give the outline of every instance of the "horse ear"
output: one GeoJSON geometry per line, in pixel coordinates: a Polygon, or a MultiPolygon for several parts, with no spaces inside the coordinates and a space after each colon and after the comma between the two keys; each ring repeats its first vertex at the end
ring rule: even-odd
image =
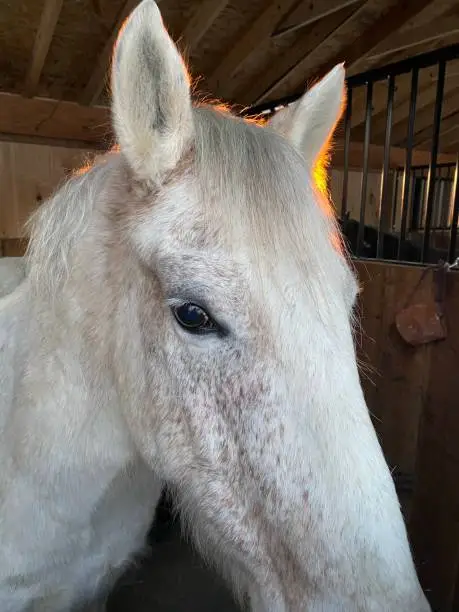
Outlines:
{"type": "Polygon", "coordinates": [[[270,127],[283,135],[302,153],[308,164],[312,167],[317,158],[327,144],[341,116],[345,103],[345,90],[344,83],[345,75],[344,64],[338,64],[320,81],[302,96],[299,100],[287,107],[279,110],[268,123],[270,127]]]}
{"type": "Polygon", "coordinates": [[[114,49],[112,67],[112,108],[114,127],[121,150],[134,170],[141,178],[159,180],[163,173],[173,169],[191,143],[193,135],[193,119],[189,79],[185,65],[176,47],[165,29],[159,9],[153,0],[143,0],[131,14],[122,27],[114,49]]]}

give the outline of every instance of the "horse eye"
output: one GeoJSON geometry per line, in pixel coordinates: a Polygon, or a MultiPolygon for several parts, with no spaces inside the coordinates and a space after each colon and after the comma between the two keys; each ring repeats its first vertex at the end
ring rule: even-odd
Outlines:
{"type": "Polygon", "coordinates": [[[190,333],[200,334],[218,331],[218,327],[207,312],[199,306],[193,303],[186,303],[171,307],[175,318],[181,327],[190,333]]]}

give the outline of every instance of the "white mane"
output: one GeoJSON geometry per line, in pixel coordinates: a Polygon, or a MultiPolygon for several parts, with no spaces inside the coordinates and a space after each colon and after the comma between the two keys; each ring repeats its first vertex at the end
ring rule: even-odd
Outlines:
{"type": "Polygon", "coordinates": [[[55,194],[40,206],[30,218],[26,226],[30,234],[26,256],[29,279],[34,289],[48,292],[52,295],[59,291],[69,274],[73,249],[78,247],[79,242],[87,229],[89,221],[113,166],[116,153],[108,153],[97,158],[94,163],[78,170],[57,190],[55,194]]]}

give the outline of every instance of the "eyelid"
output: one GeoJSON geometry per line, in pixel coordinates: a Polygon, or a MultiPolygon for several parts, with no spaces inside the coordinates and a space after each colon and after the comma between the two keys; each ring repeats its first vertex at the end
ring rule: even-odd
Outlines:
{"type": "Polygon", "coordinates": [[[216,334],[222,337],[227,337],[230,333],[230,328],[217,317],[213,313],[212,309],[208,307],[207,303],[202,299],[196,297],[192,297],[188,294],[179,298],[173,297],[166,298],[166,303],[171,309],[175,307],[190,303],[194,304],[202,308],[217,327],[216,334]]]}
{"type": "Polygon", "coordinates": [[[166,302],[169,307],[176,307],[187,303],[191,303],[196,305],[203,309],[213,320],[212,309],[205,299],[197,295],[193,295],[189,293],[185,293],[180,295],[180,297],[172,297],[166,298],[166,302]]]}

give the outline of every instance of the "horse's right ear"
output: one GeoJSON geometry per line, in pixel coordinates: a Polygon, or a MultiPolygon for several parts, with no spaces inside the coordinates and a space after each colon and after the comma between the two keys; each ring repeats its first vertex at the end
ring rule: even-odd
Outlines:
{"type": "Polygon", "coordinates": [[[125,22],[120,32],[114,49],[112,65],[112,109],[115,132],[121,149],[134,171],[142,178],[158,181],[165,172],[173,169],[191,143],[193,136],[193,117],[188,74],[179,52],[165,29],[158,7],[153,0],[143,0],[125,22]]]}

